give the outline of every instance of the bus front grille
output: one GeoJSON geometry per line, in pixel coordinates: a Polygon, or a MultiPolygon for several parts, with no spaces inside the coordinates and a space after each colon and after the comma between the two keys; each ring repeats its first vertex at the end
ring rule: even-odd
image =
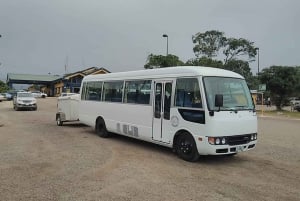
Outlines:
{"type": "Polygon", "coordinates": [[[230,136],[227,137],[227,143],[230,145],[237,145],[246,144],[250,142],[251,140],[251,134],[246,134],[246,135],[230,136]]]}

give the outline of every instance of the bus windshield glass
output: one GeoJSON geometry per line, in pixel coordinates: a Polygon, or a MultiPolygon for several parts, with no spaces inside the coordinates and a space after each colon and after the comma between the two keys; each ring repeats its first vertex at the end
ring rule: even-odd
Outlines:
{"type": "Polygon", "coordinates": [[[236,78],[216,77],[205,77],[203,78],[205,89],[206,97],[208,105],[209,110],[213,111],[214,110],[219,110],[219,109],[224,111],[229,110],[253,110],[254,107],[251,95],[245,80],[236,78]],[[215,106],[215,98],[216,94],[223,95],[223,104],[220,108],[215,106]]]}

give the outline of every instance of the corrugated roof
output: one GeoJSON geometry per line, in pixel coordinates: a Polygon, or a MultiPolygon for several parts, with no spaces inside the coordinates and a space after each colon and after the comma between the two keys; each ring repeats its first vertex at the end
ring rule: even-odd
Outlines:
{"type": "Polygon", "coordinates": [[[40,75],[24,74],[20,74],[8,73],[7,76],[7,81],[12,80],[20,80],[29,81],[33,80],[38,81],[50,82],[58,79],[62,77],[58,75],[40,75]]]}

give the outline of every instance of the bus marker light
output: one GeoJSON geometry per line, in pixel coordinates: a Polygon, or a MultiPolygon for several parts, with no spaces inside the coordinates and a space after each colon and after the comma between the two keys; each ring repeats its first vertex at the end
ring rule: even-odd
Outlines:
{"type": "Polygon", "coordinates": [[[213,145],[215,144],[215,138],[213,137],[208,137],[208,142],[213,145]]]}

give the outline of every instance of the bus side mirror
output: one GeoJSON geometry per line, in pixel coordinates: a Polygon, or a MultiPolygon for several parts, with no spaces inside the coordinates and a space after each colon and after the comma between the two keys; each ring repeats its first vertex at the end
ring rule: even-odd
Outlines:
{"type": "Polygon", "coordinates": [[[215,97],[215,107],[219,107],[219,111],[220,111],[220,107],[224,106],[223,105],[223,95],[221,94],[216,94],[215,97]]]}

